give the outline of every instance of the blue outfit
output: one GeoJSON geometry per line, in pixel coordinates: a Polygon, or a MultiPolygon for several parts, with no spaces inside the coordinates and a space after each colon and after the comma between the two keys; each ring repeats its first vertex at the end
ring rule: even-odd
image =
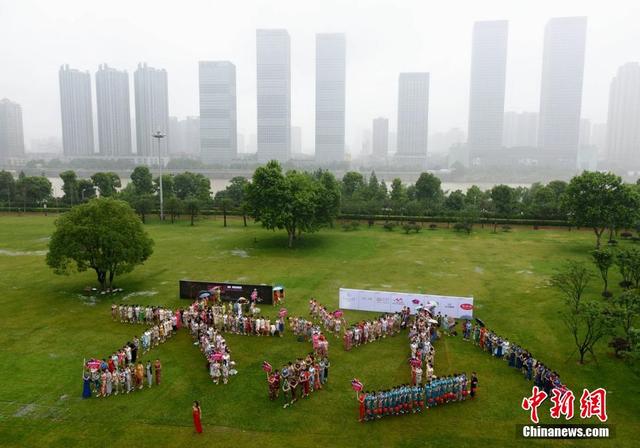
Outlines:
{"type": "Polygon", "coordinates": [[[91,396],[90,382],[91,382],[90,376],[84,374],[83,379],[83,390],[82,397],[83,399],[90,398],[91,396]]]}

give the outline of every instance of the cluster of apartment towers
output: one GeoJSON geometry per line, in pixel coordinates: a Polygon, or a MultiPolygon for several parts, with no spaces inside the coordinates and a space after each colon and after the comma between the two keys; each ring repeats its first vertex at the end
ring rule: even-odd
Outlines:
{"type": "MultiPolygon", "coordinates": [[[[59,75],[64,155],[68,157],[102,156],[111,158],[131,156],[149,158],[168,157],[175,122],[170,125],[167,72],[140,63],[134,74],[136,129],[136,153],[132,148],[128,73],[105,65],[100,65],[95,76],[99,151],[94,151],[94,135],[90,74],[64,66],[60,67],[59,75]],[[169,135],[163,140],[153,139],[152,134],[158,131],[169,135]]],[[[585,17],[551,18],[545,29],[541,85],[540,109],[537,116],[535,145],[538,158],[575,164],[579,153],[582,92],[587,21],[585,17]]],[[[508,21],[476,21],[473,31],[468,128],[467,143],[457,155],[463,165],[478,164],[491,159],[503,145],[503,133],[508,30],[508,21]]],[[[260,29],[256,31],[257,61],[257,159],[262,162],[274,159],[285,162],[291,158],[291,84],[290,35],[285,29],[260,29]]],[[[343,33],[325,33],[316,35],[315,160],[320,165],[340,162],[345,160],[345,95],[346,39],[343,33]]],[[[199,148],[201,160],[206,163],[230,164],[238,157],[235,65],[228,61],[200,61],[199,66],[199,103],[199,148]]],[[[640,158],[640,66],[637,62],[621,66],[611,83],[606,142],[607,160],[623,164],[640,158]]],[[[396,152],[392,159],[396,166],[426,167],[428,132],[429,72],[412,72],[399,74],[396,152]]],[[[22,131],[20,106],[5,99],[0,102],[0,149],[5,145],[5,156],[19,156],[22,131]]],[[[373,119],[372,157],[385,161],[388,156],[389,127],[387,118],[373,119]]]]}

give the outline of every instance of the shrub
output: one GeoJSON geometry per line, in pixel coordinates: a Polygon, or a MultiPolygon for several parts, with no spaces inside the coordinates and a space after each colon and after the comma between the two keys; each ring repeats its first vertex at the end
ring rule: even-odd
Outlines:
{"type": "Polygon", "coordinates": [[[414,222],[406,222],[402,227],[406,234],[409,234],[413,230],[416,234],[417,233],[421,230],[421,226],[418,223],[414,222]]]}
{"type": "Polygon", "coordinates": [[[459,232],[465,232],[468,234],[470,234],[472,230],[472,225],[471,223],[462,221],[464,222],[458,222],[454,223],[453,227],[454,231],[459,232]]]}
{"type": "Polygon", "coordinates": [[[621,237],[627,239],[633,237],[633,234],[631,232],[625,231],[620,234],[621,237]]]}
{"type": "Polygon", "coordinates": [[[395,223],[388,221],[386,221],[383,226],[384,229],[388,231],[393,231],[393,230],[395,227],[395,223]]]}
{"type": "Polygon", "coordinates": [[[606,243],[611,246],[616,246],[618,245],[618,241],[613,239],[610,240],[606,243]]]}
{"type": "Polygon", "coordinates": [[[511,226],[507,225],[502,225],[504,226],[501,226],[502,231],[505,232],[509,232],[511,230],[511,226]]]}
{"type": "Polygon", "coordinates": [[[352,221],[350,222],[344,222],[342,225],[343,230],[346,231],[353,231],[358,229],[360,224],[359,221],[352,221]]]}
{"type": "Polygon", "coordinates": [[[640,242],[640,236],[635,236],[631,238],[632,241],[636,243],[640,242]]]}
{"type": "Polygon", "coordinates": [[[429,229],[432,230],[437,230],[438,226],[437,224],[433,223],[432,222],[429,226],[429,229]]]}

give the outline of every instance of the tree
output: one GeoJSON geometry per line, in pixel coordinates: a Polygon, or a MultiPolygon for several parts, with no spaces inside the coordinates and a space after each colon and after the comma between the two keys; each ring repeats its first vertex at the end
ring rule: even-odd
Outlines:
{"type": "Polygon", "coordinates": [[[196,197],[202,202],[206,202],[210,200],[211,193],[210,192],[210,180],[201,174],[197,174],[189,172],[179,174],[175,175],[173,180],[175,193],[178,198],[185,201],[188,197],[196,197]]]}
{"type": "Polygon", "coordinates": [[[67,274],[73,271],[83,272],[93,268],[102,289],[113,287],[114,278],[118,275],[132,271],[134,267],[146,261],[153,251],[153,241],[144,230],[139,219],[127,203],[109,198],[99,198],[76,206],[56,220],[55,229],[50,241],[46,261],[56,274],[67,274]]]}
{"type": "Polygon", "coordinates": [[[76,173],[72,170],[68,170],[63,172],[59,175],[63,182],[62,189],[64,193],[63,201],[67,204],[72,205],[78,203],[79,190],[78,181],[76,173]]]}
{"type": "Polygon", "coordinates": [[[245,201],[245,192],[249,182],[245,177],[237,176],[232,178],[224,190],[218,191],[215,195],[214,200],[214,204],[223,209],[224,221],[224,225],[226,228],[226,220],[227,212],[232,209],[240,210],[242,212],[244,224],[246,228],[246,217],[247,209],[245,201]]]}
{"type": "Polygon", "coordinates": [[[143,224],[146,223],[146,215],[147,215],[153,212],[155,204],[154,198],[152,194],[143,194],[134,196],[130,203],[139,215],[141,220],[143,224]]]}
{"type": "Polygon", "coordinates": [[[465,205],[465,197],[464,193],[460,190],[455,190],[449,194],[445,200],[445,208],[449,211],[456,213],[458,213],[464,209],[465,205]]]}
{"type": "Polygon", "coordinates": [[[408,200],[406,188],[402,183],[401,178],[394,178],[391,185],[390,198],[394,208],[398,209],[408,200]]]}
{"type": "Polygon", "coordinates": [[[638,216],[638,204],[637,195],[629,188],[623,185],[621,178],[611,173],[589,172],[585,171],[580,175],[572,178],[564,194],[564,207],[568,213],[568,218],[574,225],[592,228],[596,236],[596,249],[600,248],[602,234],[608,228],[616,228],[638,216]]]}
{"type": "Polygon", "coordinates": [[[16,182],[12,174],[8,171],[2,170],[0,173],[0,203],[6,203],[9,207],[12,201],[15,197],[16,187],[16,182]]]}
{"type": "Polygon", "coordinates": [[[52,187],[50,182],[46,177],[40,176],[25,176],[22,172],[15,185],[17,195],[16,199],[23,203],[23,209],[26,210],[27,204],[36,206],[40,206],[50,199],[52,194],[52,187]]]}
{"type": "Polygon", "coordinates": [[[174,223],[176,218],[180,215],[180,211],[184,208],[181,200],[174,196],[171,197],[169,197],[165,203],[165,210],[167,214],[169,214],[172,224],[174,223]]]}
{"type": "Polygon", "coordinates": [[[496,214],[505,217],[512,216],[516,208],[515,190],[507,185],[495,185],[490,192],[491,198],[496,214]]]}
{"type": "Polygon", "coordinates": [[[613,322],[613,317],[611,312],[601,304],[591,301],[580,304],[577,310],[571,309],[571,305],[567,303],[570,308],[561,314],[564,322],[572,336],[578,352],[580,364],[584,364],[585,355],[590,352],[595,360],[594,345],[605,336],[611,333],[613,322]]]}
{"type": "Polygon", "coordinates": [[[117,193],[117,189],[121,187],[121,182],[119,177],[116,173],[112,172],[98,172],[91,176],[91,179],[94,185],[98,190],[101,197],[113,197],[117,193]]]}
{"type": "Polygon", "coordinates": [[[551,284],[563,293],[566,301],[574,312],[578,312],[584,291],[592,278],[592,274],[585,264],[577,261],[567,261],[564,266],[553,274],[551,280],[551,284]]]}
{"type": "Polygon", "coordinates": [[[612,300],[614,315],[617,320],[620,324],[624,332],[626,341],[630,344],[632,337],[632,330],[634,326],[634,322],[640,313],[640,290],[628,290],[614,297],[612,300]]]}
{"type": "Polygon", "coordinates": [[[591,252],[592,257],[594,262],[600,273],[604,286],[602,296],[610,298],[611,294],[608,290],[608,272],[611,267],[614,263],[615,258],[613,253],[608,250],[596,249],[591,252]]]}
{"type": "Polygon", "coordinates": [[[294,239],[299,238],[302,232],[314,232],[324,225],[331,225],[339,207],[339,197],[335,180],[329,173],[322,173],[315,177],[309,174],[292,170],[284,174],[279,163],[275,161],[270,162],[256,169],[252,180],[247,189],[247,203],[252,217],[264,227],[271,230],[280,229],[286,230],[288,235],[288,246],[292,248],[294,239]]]}
{"type": "Polygon", "coordinates": [[[424,203],[428,211],[432,213],[437,210],[441,202],[443,195],[441,188],[441,183],[440,179],[430,173],[422,172],[415,184],[415,199],[424,203]]]}
{"type": "Polygon", "coordinates": [[[342,188],[342,195],[347,198],[352,198],[356,193],[361,191],[364,189],[365,185],[364,179],[361,173],[351,171],[344,174],[341,184],[342,188]]]}
{"type": "Polygon", "coordinates": [[[147,166],[136,166],[130,176],[132,186],[136,195],[145,195],[154,193],[154,188],[152,174],[147,166]]]}
{"type": "Polygon", "coordinates": [[[91,199],[96,197],[95,187],[92,181],[87,179],[80,179],[78,182],[78,195],[81,201],[84,202],[91,199]]]}
{"type": "Polygon", "coordinates": [[[626,248],[620,250],[616,255],[615,262],[622,277],[622,282],[620,282],[620,286],[624,288],[630,288],[635,284],[636,288],[638,287],[638,283],[640,280],[640,252],[638,249],[630,248],[626,248]]]}
{"type": "Polygon", "coordinates": [[[185,211],[190,217],[190,226],[194,226],[195,217],[196,218],[200,212],[201,207],[201,203],[202,203],[200,199],[194,196],[188,196],[183,202],[184,207],[185,211]]]}

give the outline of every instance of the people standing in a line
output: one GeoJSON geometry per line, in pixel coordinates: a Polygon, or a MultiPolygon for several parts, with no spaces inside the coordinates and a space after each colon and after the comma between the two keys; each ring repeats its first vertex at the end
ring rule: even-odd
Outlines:
{"type": "Polygon", "coordinates": [[[470,397],[473,399],[475,396],[477,388],[478,380],[476,374],[476,372],[472,372],[472,376],[470,384],[470,397]]]}
{"type": "Polygon", "coordinates": [[[161,381],[161,371],[162,367],[161,363],[159,359],[156,359],[155,363],[154,364],[155,377],[156,381],[156,385],[159,385],[161,381]]]}
{"type": "Polygon", "coordinates": [[[201,416],[201,410],[200,405],[198,401],[194,401],[193,403],[192,412],[194,425],[196,433],[202,433],[201,416]]]}

